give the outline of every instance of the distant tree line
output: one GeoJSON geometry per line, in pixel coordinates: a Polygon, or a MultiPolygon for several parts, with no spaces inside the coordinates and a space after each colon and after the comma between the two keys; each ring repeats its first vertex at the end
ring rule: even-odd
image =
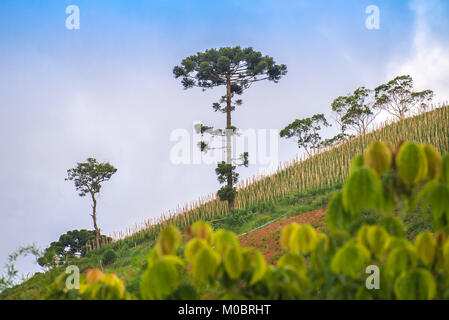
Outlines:
{"type": "Polygon", "coordinates": [[[332,115],[339,129],[338,134],[329,139],[323,139],[320,134],[321,127],[327,127],[331,126],[328,122],[323,114],[317,114],[309,118],[299,119],[295,120],[280,131],[280,137],[285,138],[296,138],[299,148],[304,150],[307,155],[311,156],[311,151],[319,148],[333,145],[341,142],[350,137],[355,135],[362,136],[366,135],[367,131],[381,111],[385,111],[398,120],[404,119],[406,115],[415,110],[425,111],[428,107],[434,95],[433,90],[415,91],[412,78],[409,74],[397,77],[390,81],[377,87],[373,90],[363,86],[358,88],[352,93],[345,96],[338,96],[331,104],[332,115]]]}
{"type": "MultiPolygon", "coordinates": [[[[80,257],[85,256],[88,246],[96,241],[96,230],[90,230],[82,229],[80,230],[72,230],[60,236],[58,241],[52,242],[49,247],[45,249],[42,255],[37,260],[40,266],[45,267],[50,267],[63,264],[71,260],[76,256],[80,257]]],[[[108,242],[112,239],[111,238],[101,234],[101,243],[108,242]]]]}

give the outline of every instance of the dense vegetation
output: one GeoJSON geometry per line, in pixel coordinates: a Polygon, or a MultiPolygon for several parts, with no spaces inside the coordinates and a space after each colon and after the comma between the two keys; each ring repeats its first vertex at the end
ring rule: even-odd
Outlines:
{"type": "MultiPolygon", "coordinates": [[[[156,242],[160,231],[172,224],[184,233],[197,220],[209,221],[214,230],[222,228],[240,234],[247,232],[268,222],[286,215],[294,216],[326,205],[332,192],[340,189],[350,170],[349,163],[373,141],[383,140],[395,146],[402,138],[418,143],[427,143],[432,145],[441,153],[448,153],[449,139],[449,107],[441,107],[394,123],[380,125],[376,130],[364,136],[350,138],[335,146],[315,150],[313,156],[302,159],[297,159],[280,167],[273,175],[247,180],[241,184],[236,198],[234,214],[229,216],[225,203],[214,199],[204,199],[181,210],[164,215],[158,220],[147,222],[116,236],[120,239],[111,243],[108,240],[102,248],[85,252],[85,257],[80,259],[71,255],[66,263],[79,265],[81,272],[93,268],[99,268],[106,272],[115,272],[120,278],[126,279],[125,288],[134,295],[138,296],[141,270],[146,266],[146,256],[156,242]],[[112,250],[116,256],[107,253],[112,250]]],[[[60,267],[55,267],[44,273],[39,273],[20,285],[0,293],[0,298],[12,299],[16,298],[35,299],[43,298],[45,289],[64,269],[60,267]]],[[[403,219],[408,239],[413,240],[422,230],[432,230],[432,222],[428,216],[422,215],[418,209],[413,209],[403,219]]],[[[379,216],[369,212],[363,212],[361,216],[367,223],[374,223],[379,220],[379,216]]],[[[89,246],[95,248],[95,240],[89,246]]]]}
{"type": "MultiPolygon", "coordinates": [[[[223,212],[216,215],[212,208],[219,209],[222,203],[215,200],[210,201],[192,210],[187,210],[184,215],[167,217],[163,223],[147,225],[143,230],[121,240],[108,245],[100,249],[87,252],[85,258],[79,259],[75,258],[68,263],[78,265],[82,273],[92,268],[99,268],[106,272],[115,272],[120,279],[126,279],[124,288],[134,296],[139,297],[140,276],[147,266],[146,257],[152,249],[160,231],[169,224],[176,225],[182,232],[187,232],[186,226],[191,225],[198,220],[205,220],[210,222],[214,230],[222,228],[241,234],[286,214],[292,216],[324,206],[328,201],[332,192],[341,188],[344,175],[349,173],[348,162],[364,149],[369,142],[376,140],[396,142],[402,137],[421,143],[430,143],[443,153],[447,151],[448,141],[449,112],[446,106],[429,112],[388,125],[383,126],[362,138],[354,138],[332,149],[322,151],[307,159],[294,161],[282,168],[272,176],[254,180],[241,188],[238,197],[242,200],[245,195],[245,208],[240,201],[240,207],[232,217],[223,212]],[[104,259],[105,253],[111,249],[117,254],[110,263],[108,258],[104,259]],[[318,166],[319,162],[332,163],[332,158],[340,165],[318,166]],[[334,178],[328,181],[327,177],[334,178]]],[[[22,298],[44,298],[45,288],[65,270],[59,266],[45,273],[39,273],[21,285],[0,294],[1,298],[13,299],[22,298]]],[[[430,216],[421,214],[419,209],[409,211],[403,219],[408,239],[412,240],[423,230],[432,230],[430,216]]],[[[360,217],[364,221],[371,224],[379,221],[380,217],[372,212],[363,212],[360,217]]]]}
{"type": "MultiPolygon", "coordinates": [[[[97,234],[95,230],[87,230],[83,229],[81,230],[72,230],[60,236],[58,240],[51,243],[50,246],[45,249],[41,256],[37,260],[40,266],[45,267],[52,267],[66,263],[74,258],[74,256],[79,255],[79,257],[84,257],[88,249],[89,243],[96,243],[96,236],[97,234]]],[[[104,235],[100,235],[101,242],[104,243],[110,242],[112,239],[104,235]]]]}
{"type": "Polygon", "coordinates": [[[105,274],[97,269],[89,270],[83,279],[79,290],[66,289],[66,274],[59,275],[46,294],[48,298],[103,299],[191,299],[210,298],[235,299],[449,299],[449,153],[442,157],[434,147],[410,142],[401,142],[395,147],[382,142],[374,142],[365,153],[353,159],[350,174],[343,187],[332,195],[326,215],[329,228],[329,233],[318,232],[310,225],[290,224],[281,231],[280,242],[286,251],[276,265],[268,265],[260,252],[252,248],[242,248],[234,232],[222,229],[214,231],[208,223],[199,221],[185,230],[186,243],[181,245],[183,236],[176,227],[169,225],[161,231],[156,244],[151,250],[144,263],[137,293],[133,294],[126,289],[124,283],[114,274],[105,274]],[[422,214],[431,217],[433,232],[427,231],[420,232],[413,242],[407,240],[403,221],[419,204],[422,214]],[[367,223],[362,212],[370,212],[380,217],[376,222],[367,223]]]}

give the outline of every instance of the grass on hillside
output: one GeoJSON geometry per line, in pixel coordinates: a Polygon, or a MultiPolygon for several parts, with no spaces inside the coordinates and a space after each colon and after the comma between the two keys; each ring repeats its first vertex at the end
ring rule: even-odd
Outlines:
{"type": "MultiPolygon", "coordinates": [[[[361,154],[368,145],[375,141],[381,140],[394,144],[402,140],[407,140],[418,143],[432,144],[442,154],[449,152],[449,106],[443,106],[398,122],[380,124],[376,130],[363,137],[355,137],[337,146],[321,150],[311,157],[302,159],[296,159],[279,167],[272,176],[254,177],[241,182],[235,203],[235,209],[248,209],[264,203],[268,206],[292,195],[335,188],[342,184],[349,171],[350,162],[356,155],[361,154]]],[[[175,211],[164,215],[155,220],[149,220],[114,236],[122,241],[137,242],[157,239],[158,232],[167,225],[172,224],[181,229],[199,220],[211,221],[220,219],[228,216],[226,202],[222,202],[211,196],[201,199],[175,211]]]]}

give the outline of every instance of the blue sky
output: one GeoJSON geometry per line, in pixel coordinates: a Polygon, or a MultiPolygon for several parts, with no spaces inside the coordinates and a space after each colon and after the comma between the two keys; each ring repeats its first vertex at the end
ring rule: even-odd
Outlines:
{"type": "MultiPolygon", "coordinates": [[[[170,133],[177,128],[191,130],[194,119],[222,126],[225,118],[208,107],[223,93],[215,89],[204,93],[199,90],[183,90],[170,71],[185,57],[207,48],[239,45],[243,47],[251,46],[287,65],[289,74],[277,84],[262,82],[243,95],[244,104],[233,116],[239,128],[280,129],[295,119],[323,112],[328,116],[332,100],[362,85],[373,87],[400,74],[411,73],[418,89],[434,89],[437,103],[449,99],[449,26],[447,1],[355,1],[192,1],[123,1],[1,0],[0,5],[0,217],[0,266],[6,262],[8,253],[21,245],[34,243],[43,248],[69,229],[91,228],[89,200],[78,197],[72,185],[64,181],[67,169],[90,156],[113,163],[119,171],[103,190],[99,205],[99,224],[105,233],[112,233],[217,190],[218,184],[211,165],[173,165],[170,161],[170,133]],[[80,30],[67,30],[65,26],[67,5],[77,5],[80,10],[80,30]],[[376,4],[380,10],[380,30],[367,30],[365,7],[376,4]]],[[[295,158],[298,151],[294,142],[279,141],[279,161],[295,158]]],[[[240,172],[242,177],[248,177],[264,168],[255,164],[240,172]]],[[[37,270],[27,259],[19,263],[25,271],[37,270]]],[[[325,132],[329,136],[337,130],[334,126],[325,132]]]]}

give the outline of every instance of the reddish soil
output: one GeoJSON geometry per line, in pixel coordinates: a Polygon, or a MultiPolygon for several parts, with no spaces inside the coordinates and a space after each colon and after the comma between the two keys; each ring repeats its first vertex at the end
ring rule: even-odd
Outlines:
{"type": "Polygon", "coordinates": [[[325,224],[325,216],[326,208],[323,208],[301,214],[297,216],[283,218],[262,228],[240,237],[240,241],[243,247],[251,247],[257,249],[262,252],[267,262],[276,264],[283,251],[279,244],[281,229],[285,226],[291,223],[295,222],[299,224],[309,224],[317,230],[320,230],[325,224]]]}

